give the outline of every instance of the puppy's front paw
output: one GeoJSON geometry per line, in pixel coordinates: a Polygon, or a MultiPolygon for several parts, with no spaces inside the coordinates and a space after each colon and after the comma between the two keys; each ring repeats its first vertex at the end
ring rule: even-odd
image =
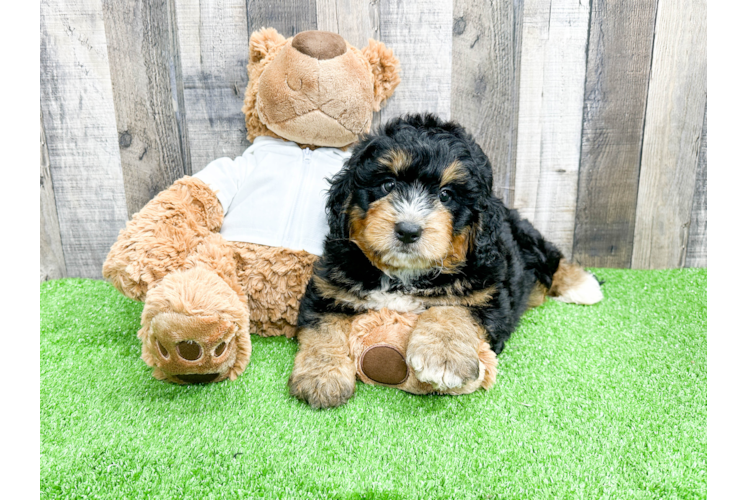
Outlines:
{"type": "Polygon", "coordinates": [[[451,341],[442,339],[437,335],[423,335],[414,332],[409,343],[406,363],[413,369],[418,380],[432,385],[435,390],[443,392],[452,390],[461,387],[467,383],[476,380],[480,375],[480,362],[477,350],[472,342],[451,341]]]}
{"type": "Polygon", "coordinates": [[[314,409],[336,407],[344,404],[352,397],[355,387],[355,368],[352,362],[333,367],[326,367],[321,363],[315,367],[309,367],[310,361],[301,364],[297,361],[288,382],[291,395],[306,402],[314,409]]]}

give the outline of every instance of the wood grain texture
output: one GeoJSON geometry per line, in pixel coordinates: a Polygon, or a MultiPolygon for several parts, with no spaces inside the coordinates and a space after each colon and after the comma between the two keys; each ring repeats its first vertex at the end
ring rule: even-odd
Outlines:
{"type": "Polygon", "coordinates": [[[66,277],[66,271],[55,199],[49,164],[49,158],[43,126],[40,115],[40,282],[66,277]]]}
{"type": "Polygon", "coordinates": [[[526,0],[523,17],[521,72],[514,206],[566,255],[572,254],[577,193],[588,26],[590,9],[588,4],[574,1],[526,0]]]}
{"type": "Polygon", "coordinates": [[[573,259],[587,266],[625,268],[630,266],[633,245],[639,172],[644,119],[650,70],[657,0],[593,0],[592,5],[586,75],[581,154],[573,259]]]}
{"type": "Polygon", "coordinates": [[[452,48],[452,2],[434,2],[426,0],[380,0],[380,40],[393,50],[401,64],[401,81],[392,98],[388,100],[381,113],[381,122],[385,123],[392,118],[408,112],[432,112],[445,119],[450,119],[452,48]]]}
{"type": "Polygon", "coordinates": [[[264,27],[272,27],[285,37],[291,37],[302,31],[320,29],[317,25],[317,8],[315,0],[246,0],[246,4],[248,24],[248,32],[251,33],[264,27]]]}
{"type": "Polygon", "coordinates": [[[100,1],[95,0],[44,0],[41,4],[41,54],[41,107],[48,148],[51,174],[54,186],[62,246],[68,276],[94,278],[101,278],[101,266],[120,229],[126,224],[127,212],[120,159],[105,34],[100,1]]]}
{"type": "Polygon", "coordinates": [[[659,2],[656,23],[652,65],[645,122],[632,263],[632,268],[660,268],[683,267],[685,260],[686,250],[706,98],[706,0],[674,0],[667,2],[659,2]]]}
{"type": "Polygon", "coordinates": [[[689,231],[685,267],[707,267],[707,111],[705,105],[703,124],[697,168],[695,186],[689,231]]]}
{"type": "Polygon", "coordinates": [[[173,92],[171,74],[175,65],[172,50],[168,0],[143,0],[127,2],[116,0],[102,0],[106,32],[121,161],[129,216],[137,212],[156,195],[186,173],[182,152],[180,131],[177,120],[178,112],[176,106],[178,99],[173,92]]]}
{"type": "Polygon", "coordinates": [[[245,0],[221,0],[210,2],[195,0],[175,0],[174,6],[178,32],[187,134],[189,141],[191,174],[200,171],[210,162],[221,157],[233,158],[241,154],[248,146],[244,117],[241,111],[244,93],[248,80],[246,68],[248,60],[248,28],[247,5],[245,0]]]}
{"type": "Polygon", "coordinates": [[[513,187],[510,183],[512,178],[515,109],[515,12],[512,0],[494,0],[487,2],[480,0],[454,0],[452,39],[451,107],[451,118],[459,122],[471,132],[490,160],[493,168],[494,193],[506,200],[513,187]]]}
{"type": "Polygon", "coordinates": [[[375,1],[361,0],[317,0],[316,6],[317,12],[317,29],[337,33],[347,40],[350,44],[360,49],[368,45],[368,39],[379,40],[379,3],[375,1]]]}
{"type": "MultiPolygon", "coordinates": [[[[347,40],[350,44],[360,49],[367,47],[369,39],[380,40],[380,7],[378,1],[358,0],[317,0],[317,29],[337,33],[347,40]]],[[[372,128],[378,127],[381,122],[381,112],[374,112],[372,119],[372,128]]]]}
{"type": "Polygon", "coordinates": [[[514,0],[514,77],[512,101],[512,135],[509,164],[503,184],[503,200],[507,206],[514,208],[514,203],[516,176],[517,148],[518,136],[519,112],[519,101],[521,78],[521,66],[522,38],[524,14],[524,0],[514,0]]]}

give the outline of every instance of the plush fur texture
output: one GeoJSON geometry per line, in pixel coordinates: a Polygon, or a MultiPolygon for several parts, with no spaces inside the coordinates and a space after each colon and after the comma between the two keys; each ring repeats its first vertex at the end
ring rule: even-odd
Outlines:
{"type": "Polygon", "coordinates": [[[233,248],[239,282],[248,299],[249,313],[251,331],[262,336],[284,335],[290,337],[295,335],[300,296],[302,297],[318,257],[303,251],[284,249],[249,243],[231,242],[233,248]]]}
{"type": "Polygon", "coordinates": [[[492,194],[492,170],[486,155],[463,128],[430,115],[415,115],[393,120],[376,133],[357,143],[345,168],[333,179],[328,201],[329,237],[301,304],[299,316],[300,346],[289,382],[291,393],[316,408],[341,405],[353,394],[353,370],[362,349],[356,347],[361,333],[350,326],[362,324],[362,316],[387,309],[404,315],[398,323],[384,317],[408,339],[385,342],[404,355],[409,373],[433,392],[466,393],[495,381],[495,363],[485,355],[484,344],[499,354],[531,300],[537,304],[548,289],[554,295],[574,301],[582,296],[591,303],[602,298],[597,281],[583,269],[562,260],[562,253],[514,210],[510,210],[492,194]]]}
{"type": "MultiPolygon", "coordinates": [[[[153,199],[129,221],[112,248],[103,266],[103,276],[127,297],[145,302],[139,335],[143,343],[142,357],[153,370],[154,377],[178,383],[205,383],[237,378],[249,364],[251,349],[249,333],[294,336],[299,305],[317,257],[307,252],[225,240],[219,233],[223,220],[223,209],[214,192],[198,178],[183,177],[153,199]]],[[[339,36],[328,32],[304,32],[287,39],[270,27],[251,34],[249,52],[249,82],[243,103],[249,141],[263,135],[298,142],[302,147],[347,146],[370,128],[371,116],[392,93],[399,82],[397,60],[383,44],[372,40],[362,52],[351,46],[339,36]]]]}
{"type": "Polygon", "coordinates": [[[104,264],[103,276],[128,297],[145,302],[139,335],[143,343],[143,360],[154,369],[154,377],[178,383],[218,382],[227,378],[234,380],[248,366],[251,350],[249,334],[293,336],[295,329],[299,303],[317,257],[307,252],[225,240],[218,232],[223,213],[216,195],[200,179],[185,177],[161,193],[127,223],[104,264]],[[226,343],[226,348],[219,360],[205,354],[195,361],[183,358],[176,347],[180,342],[192,342],[203,354],[212,353],[219,344],[226,343]],[[160,340],[169,355],[159,355],[156,340],[160,340]]]}

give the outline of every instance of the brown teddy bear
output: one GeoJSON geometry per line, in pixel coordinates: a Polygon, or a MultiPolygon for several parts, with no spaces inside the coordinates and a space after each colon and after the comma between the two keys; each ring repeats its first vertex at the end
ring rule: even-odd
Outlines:
{"type": "Polygon", "coordinates": [[[328,230],[324,210],[328,178],[338,172],[349,155],[344,149],[370,129],[372,114],[390,97],[400,80],[398,62],[390,50],[374,39],[360,51],[336,34],[311,30],[287,39],[270,28],[254,32],[250,39],[249,81],[244,101],[247,135],[252,144],[238,159],[219,158],[194,176],[183,177],[153,199],[125,225],[103,265],[103,276],[128,297],[145,302],[141,323],[142,359],[153,368],[153,376],[181,384],[233,380],[245,370],[251,355],[250,331],[263,336],[294,336],[299,304],[328,230]]]}

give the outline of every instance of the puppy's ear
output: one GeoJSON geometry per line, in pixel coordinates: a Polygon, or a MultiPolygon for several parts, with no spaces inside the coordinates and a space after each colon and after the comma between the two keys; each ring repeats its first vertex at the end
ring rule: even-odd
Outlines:
{"type": "Polygon", "coordinates": [[[349,235],[348,220],[347,221],[349,204],[353,193],[356,188],[355,180],[357,175],[364,166],[365,161],[373,157],[379,144],[385,139],[378,136],[373,137],[365,134],[352,148],[351,155],[341,170],[330,180],[331,186],[328,192],[326,208],[330,233],[333,238],[347,239],[349,235]]]}
{"type": "Polygon", "coordinates": [[[256,64],[264,59],[273,48],[283,43],[286,39],[273,28],[263,28],[254,32],[253,32],[250,38],[249,49],[249,53],[250,63],[256,64]]]}
{"type": "Polygon", "coordinates": [[[379,111],[384,102],[392,95],[395,89],[400,82],[399,71],[399,61],[394,55],[391,49],[387,48],[384,43],[369,38],[369,45],[362,49],[362,53],[368,61],[371,68],[374,86],[374,111],[379,111]]]}
{"type": "Polygon", "coordinates": [[[353,182],[354,174],[351,163],[352,157],[339,172],[330,180],[331,186],[328,192],[328,196],[326,207],[330,236],[335,239],[347,239],[349,236],[348,232],[347,211],[351,196],[354,186],[353,182]]]}
{"type": "Polygon", "coordinates": [[[481,209],[477,232],[474,241],[474,253],[478,267],[494,268],[500,265],[501,252],[500,243],[500,232],[502,228],[502,223],[507,214],[507,209],[500,200],[493,198],[487,198],[481,197],[479,204],[479,208],[481,209]]]}

